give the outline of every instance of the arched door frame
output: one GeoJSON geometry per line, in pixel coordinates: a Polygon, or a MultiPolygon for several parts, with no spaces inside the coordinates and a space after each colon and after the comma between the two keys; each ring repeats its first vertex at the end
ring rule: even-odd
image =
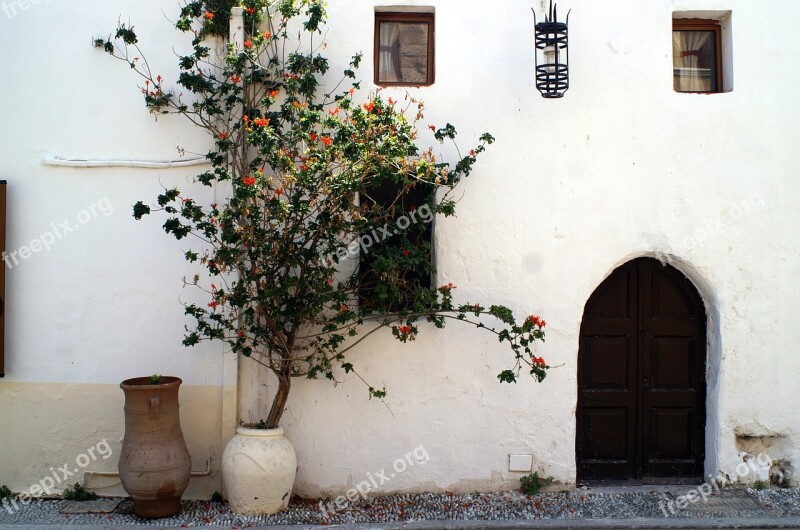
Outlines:
{"type": "MultiPolygon", "coordinates": [[[[645,257],[653,258],[678,270],[689,280],[699,294],[704,306],[706,317],[706,396],[705,419],[705,451],[704,476],[709,477],[714,476],[720,464],[720,446],[721,418],[719,402],[720,371],[722,352],[722,344],[720,328],[720,318],[716,293],[706,275],[692,264],[680,257],[673,254],[656,251],[630,253],[611,265],[589,285],[589,290],[584,298],[587,302],[596,289],[619,267],[635,259],[645,257]]],[[[579,338],[583,317],[583,309],[576,334],[579,338]]],[[[581,368],[576,361],[576,370],[581,368]]],[[[579,390],[576,385],[576,399],[579,390]]],[[[577,471],[577,452],[576,454],[576,473],[577,471]]]]}

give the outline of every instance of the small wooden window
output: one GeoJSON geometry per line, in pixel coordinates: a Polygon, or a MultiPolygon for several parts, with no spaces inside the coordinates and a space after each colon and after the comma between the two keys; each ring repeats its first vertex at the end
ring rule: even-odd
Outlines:
{"type": "Polygon", "coordinates": [[[673,83],[675,92],[715,93],[722,91],[721,27],[719,21],[702,19],[673,19],[673,83]]]}
{"type": "Polygon", "coordinates": [[[414,86],[431,85],[434,81],[434,13],[399,13],[377,12],[375,16],[374,61],[374,83],[383,86],[414,86]]]}

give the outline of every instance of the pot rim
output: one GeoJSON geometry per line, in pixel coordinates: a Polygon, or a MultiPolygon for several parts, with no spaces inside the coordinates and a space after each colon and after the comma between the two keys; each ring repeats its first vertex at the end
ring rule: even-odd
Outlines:
{"type": "Polygon", "coordinates": [[[236,431],[237,435],[240,434],[245,436],[260,437],[269,437],[282,436],[284,435],[284,431],[281,426],[273,429],[259,429],[247,427],[239,425],[236,431]]]}
{"type": "Polygon", "coordinates": [[[150,377],[149,376],[126,379],[120,383],[120,387],[124,390],[148,390],[161,389],[178,386],[182,384],[182,380],[180,378],[172,376],[161,376],[161,383],[157,384],[150,384],[149,381],[150,377]]]}

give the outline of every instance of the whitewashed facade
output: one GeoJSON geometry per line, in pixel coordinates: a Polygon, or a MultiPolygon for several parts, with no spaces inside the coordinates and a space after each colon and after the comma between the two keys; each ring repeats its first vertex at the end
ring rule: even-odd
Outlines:
{"type": "MultiPolygon", "coordinates": [[[[756,476],[736,474],[744,452],[762,452],[796,466],[800,460],[800,355],[800,216],[799,149],[800,34],[793,25],[800,16],[800,2],[776,0],[766,5],[746,0],[561,0],[558,12],[570,12],[570,88],[562,100],[543,100],[533,86],[533,8],[543,14],[543,2],[459,0],[329,0],[328,49],[334,71],[343,69],[352,53],[364,50],[363,87],[372,88],[373,22],[377,6],[431,7],[435,13],[436,80],[432,86],[407,90],[427,104],[426,124],[454,123],[465,147],[486,130],[498,138],[462,185],[457,217],[436,222],[438,283],[456,283],[456,300],[497,302],[547,319],[547,342],[538,350],[555,368],[542,385],[524,378],[518,385],[500,385],[494,377],[511,355],[488,334],[451,324],[445,331],[423,330],[416,342],[401,345],[387,333],[356,350],[352,358],[365,376],[388,387],[387,407],[369,399],[361,382],[347,377],[337,388],[325,382],[295,381],[283,424],[298,453],[297,494],[311,496],[342,492],[417,450],[427,461],[400,471],[376,491],[475,491],[517,487],[522,472],[509,472],[509,455],[532,455],[533,469],[569,485],[576,481],[575,457],[578,339],[584,307],[592,292],[616,267],[638,256],[655,256],[682,271],[702,295],[708,320],[705,472],[751,482],[756,476]],[[729,42],[724,50],[727,92],[708,95],[673,92],[671,24],[675,12],[723,18],[729,42]]],[[[134,222],[131,204],[156,197],[162,185],[189,188],[197,167],[65,167],[46,164],[55,158],[165,162],[208,150],[208,139],[176,117],[152,118],[144,107],[132,71],[90,46],[92,37],[106,37],[119,19],[133,22],[152,67],[170,81],[177,69],[174,51],[189,47],[169,23],[179,4],[165,1],[7,0],[0,2],[0,178],[8,180],[7,250],[19,258],[6,264],[6,376],[0,382],[0,483],[21,492],[66,463],[75,473],[68,478],[104,494],[123,494],[114,473],[123,429],[121,380],[154,372],[182,377],[182,423],[196,472],[186,496],[204,499],[220,487],[219,458],[238,421],[237,361],[224,355],[220,344],[184,349],[181,278],[196,272],[182,257],[183,244],[164,235],[157,218],[134,222]],[[114,452],[109,458],[77,459],[105,438],[114,452]]],[[[384,92],[401,100],[407,89],[391,88],[384,92]]],[[[213,200],[207,189],[196,188],[197,197],[213,200]]]]}

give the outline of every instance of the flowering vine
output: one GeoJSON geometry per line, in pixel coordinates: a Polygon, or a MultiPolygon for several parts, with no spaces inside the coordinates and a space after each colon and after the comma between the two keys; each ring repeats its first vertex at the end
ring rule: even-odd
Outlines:
{"type": "MultiPolygon", "coordinates": [[[[532,350],[535,342],[544,339],[545,322],[535,315],[518,322],[509,307],[453,301],[453,283],[432,288],[427,279],[436,274],[431,258],[430,223],[435,215],[450,216],[455,213],[454,188],[472,172],[474,164],[494,138],[486,132],[465,155],[449,162],[416,144],[431,140],[455,142],[455,126],[417,128],[424,115],[424,104],[408,96],[401,102],[372,91],[362,99],[356,73],[362,55],[354,55],[341,80],[330,80],[328,60],[320,54],[324,4],[315,0],[205,0],[186,3],[175,26],[192,38],[192,52],[179,58],[179,71],[168,80],[150,70],[133,29],[120,24],[112,38],[95,40],[95,45],[126,64],[144,79],[144,102],[150,112],[180,114],[208,132],[213,146],[207,155],[210,168],[196,176],[197,183],[229,190],[226,200],[207,205],[175,188],[164,190],[152,206],[140,201],[132,208],[136,220],[157,210],[165,213],[164,231],[180,240],[194,235],[199,245],[184,255],[214,281],[208,289],[199,274],[186,284],[207,291],[208,302],[184,307],[195,323],[187,328],[183,343],[189,347],[203,340],[223,340],[232,350],[272,370],[279,385],[266,421],[267,428],[278,427],[294,377],[337,379],[343,373],[358,374],[345,355],[363,341],[386,327],[401,343],[415,340],[426,322],[439,329],[453,319],[491,332],[513,352],[513,364],[497,376],[501,382],[515,382],[523,368],[541,382],[550,366],[532,350]],[[227,35],[230,8],[242,6],[246,30],[241,48],[214,40],[227,35]],[[289,23],[300,16],[304,34],[299,42],[289,23]],[[226,46],[222,64],[214,60],[214,46],[226,46]]],[[[386,390],[368,385],[369,395],[382,399],[386,390]]]]}

